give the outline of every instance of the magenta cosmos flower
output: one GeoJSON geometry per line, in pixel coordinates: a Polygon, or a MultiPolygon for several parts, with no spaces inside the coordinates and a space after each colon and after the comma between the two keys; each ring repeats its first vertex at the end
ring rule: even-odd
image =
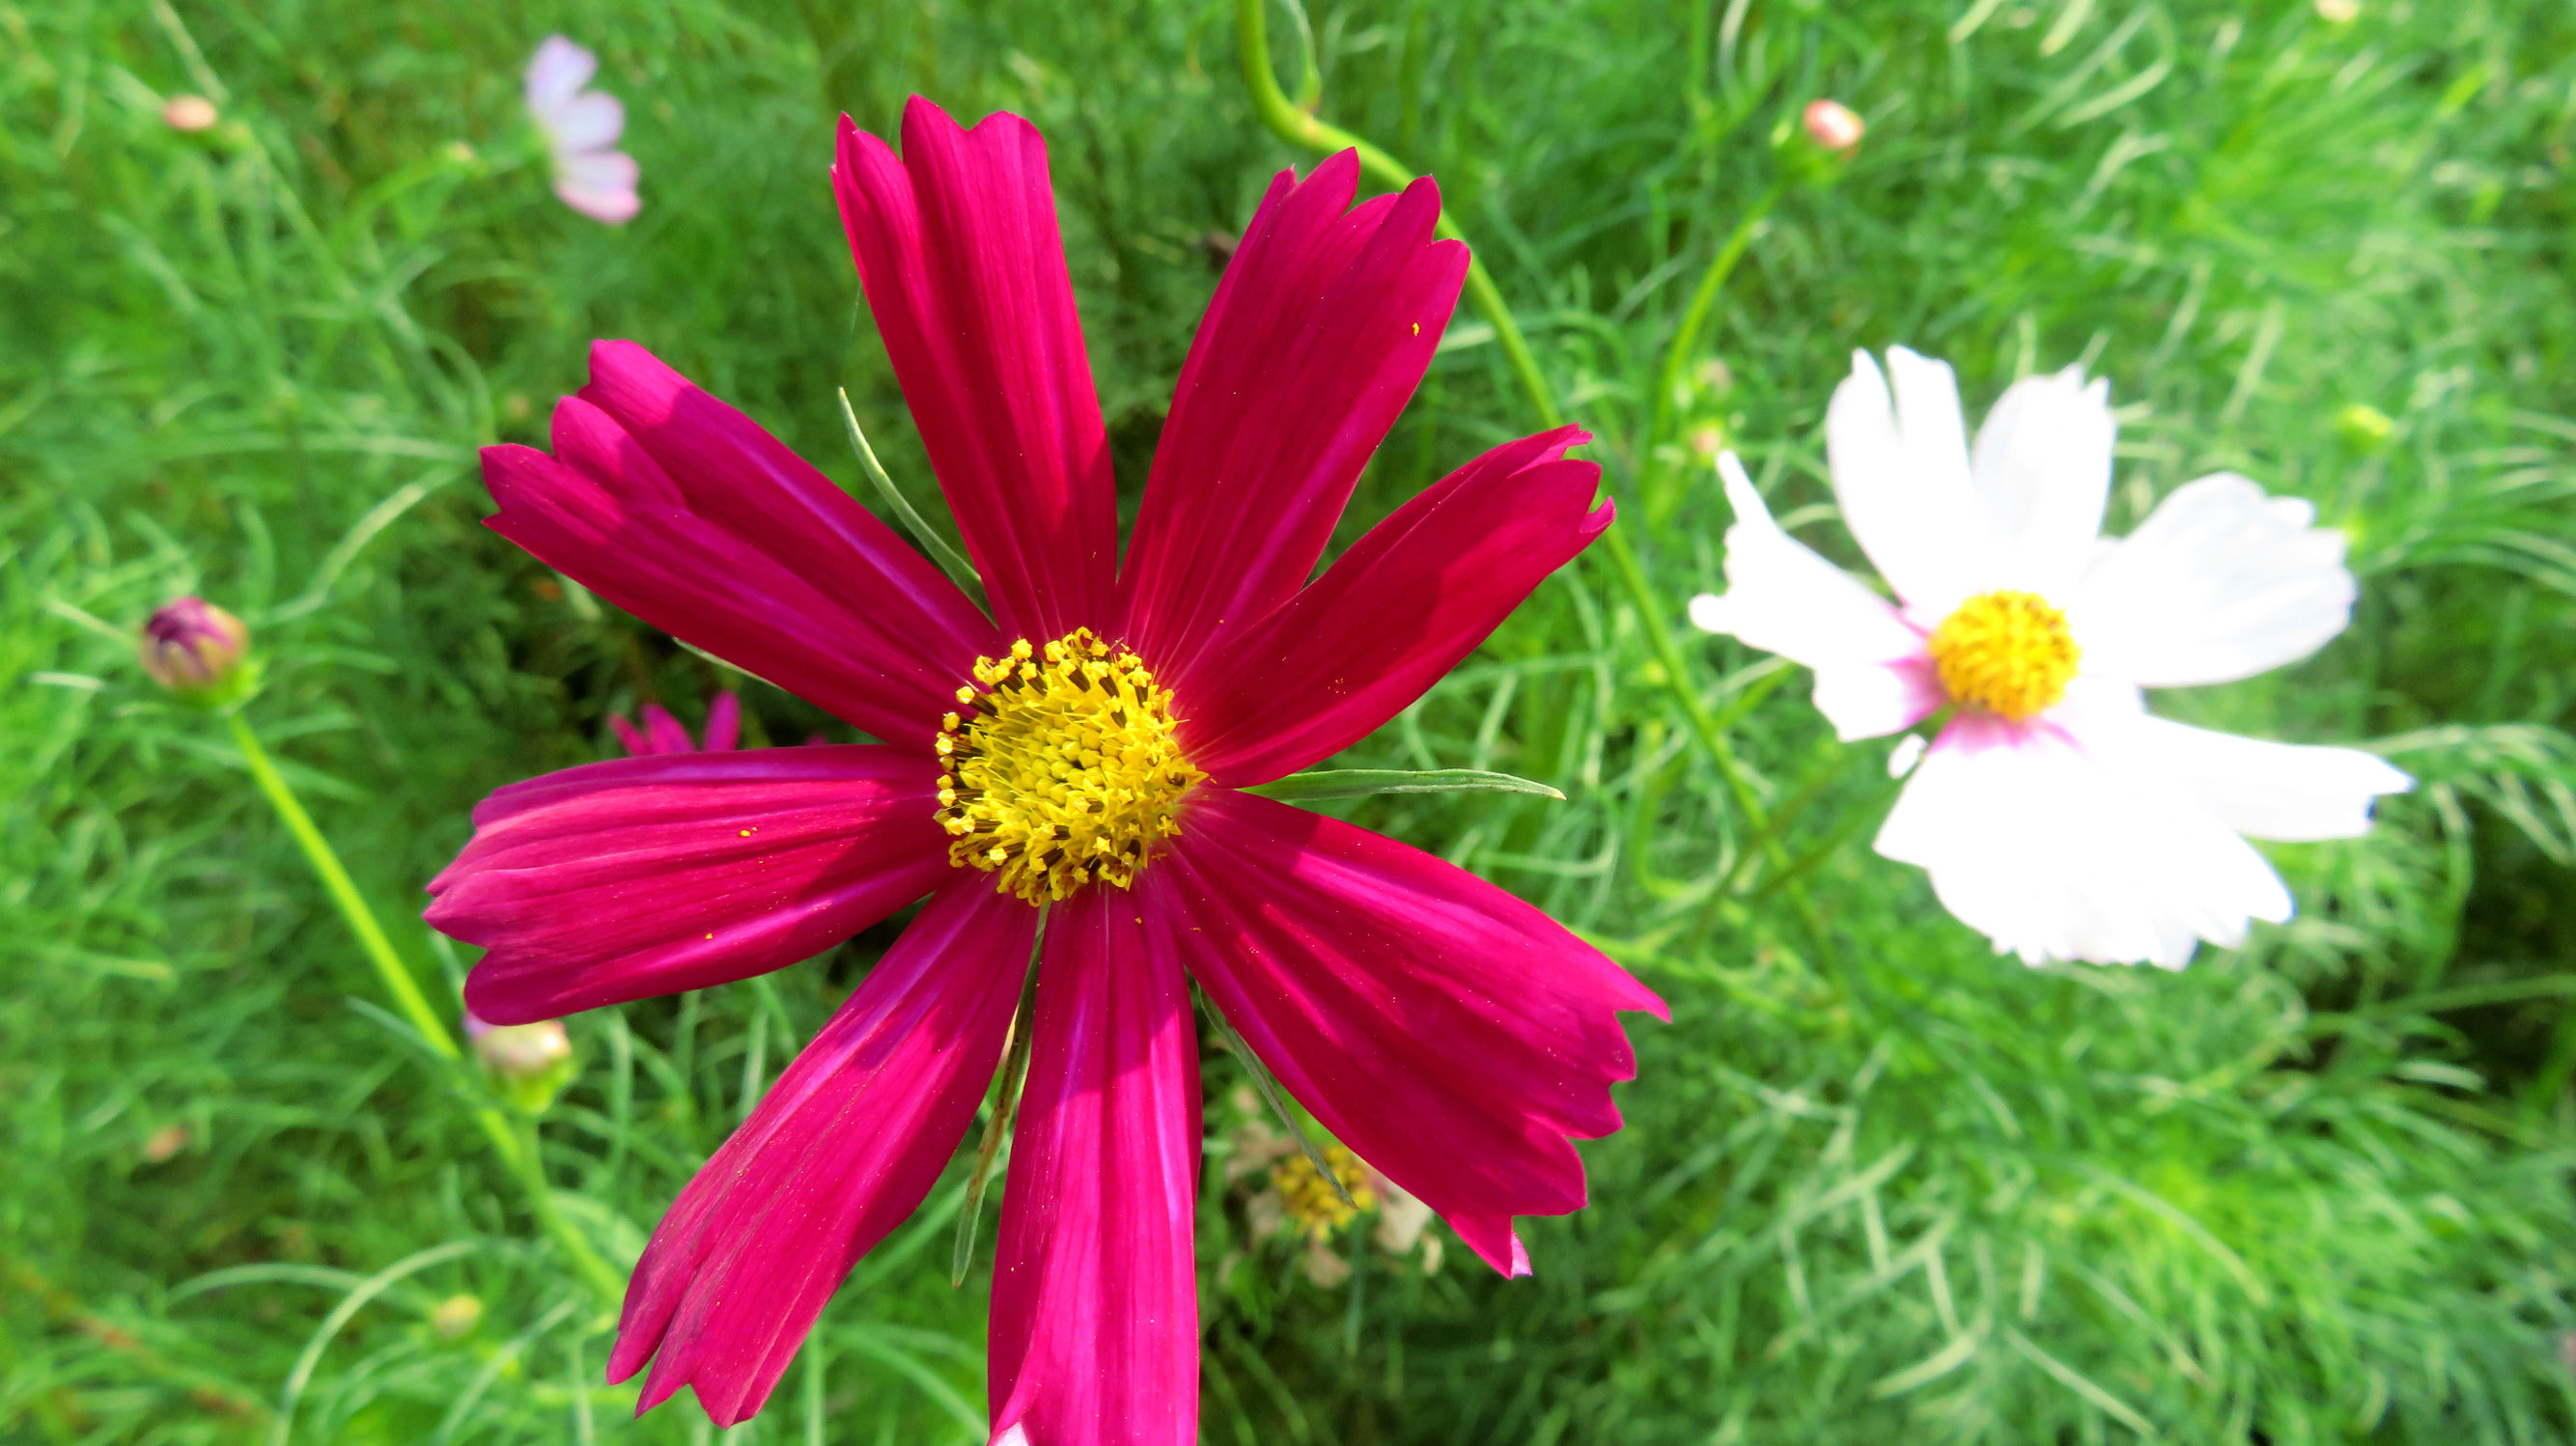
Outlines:
{"type": "Polygon", "coordinates": [[[1438,1212],[1496,1270],[1527,1272],[1512,1217],[1575,1211],[1586,1195],[1574,1138],[1618,1128],[1609,1086],[1634,1072],[1616,1010],[1662,1010],[1654,995],[1530,905],[1433,856],[1243,790],[1332,756],[1415,699],[1610,521],[1572,427],[1498,446],[1410,501],[1307,581],[1360,473],[1427,367],[1460,289],[1467,252],[1433,236],[1439,198],[1430,181],[1356,206],[1353,155],[1274,180],[1219,287],[1186,363],[1122,562],[1109,455],[1060,244],[1042,139],[1023,119],[997,114],[970,131],[916,99],[897,152],[843,121],[834,183],[869,303],[993,611],[991,617],[808,463],[631,343],[598,344],[590,384],[553,415],[554,455],[511,445],[485,451],[495,529],[640,618],[803,696],[884,742],[603,761],[502,790],[476,811],[476,837],[432,884],[434,925],[488,950],[466,992],[484,1018],[517,1021],[743,978],[809,957],[927,894],[919,917],[674,1205],[638,1263],[609,1368],[613,1380],[650,1366],[643,1407],[691,1384],[718,1423],[755,1413],[848,1269],[919,1203],[951,1158],[995,1071],[1046,906],[1030,1062],[1006,1181],[991,1311],[989,1382],[993,1439],[1042,1446],[1184,1446],[1196,1439],[1198,1336],[1192,1231],[1202,1138],[1193,979],[1291,1092],[1344,1144],[1438,1212]]]}

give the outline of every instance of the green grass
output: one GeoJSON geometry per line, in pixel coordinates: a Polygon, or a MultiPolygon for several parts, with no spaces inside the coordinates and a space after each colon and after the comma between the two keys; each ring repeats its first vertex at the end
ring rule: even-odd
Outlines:
{"type": "MultiPolygon", "coordinates": [[[[1838,745],[1776,664],[1691,634],[1676,678],[1597,548],[1352,765],[1505,768],[1570,796],[1368,800],[1353,816],[1478,869],[1584,929],[1673,1002],[1671,1027],[1641,1021],[1625,1133],[1590,1146],[1592,1208],[1526,1228],[1539,1275],[1505,1284],[1458,1250],[1428,1279],[1348,1236],[1352,1280],[1319,1288],[1217,1169],[1237,1076],[1211,1053],[1211,1180],[1201,1222],[1210,1443],[2553,1442],[2576,1431],[2562,1337],[2576,1329],[2576,1012],[2576,284],[2576,16],[2555,0],[2366,0],[2347,26],[2300,4],[2101,0],[1654,3],[1392,0],[1271,12],[1271,45],[1292,96],[1312,55],[1321,113],[1435,175],[1607,473],[1664,626],[1719,576],[1726,507],[1681,438],[1719,426],[1795,528],[1833,549],[1818,423],[1851,348],[1901,342],[1956,360],[1974,410],[2018,375],[2080,359],[2111,379],[2123,424],[2115,531],[2188,477],[2236,468],[2348,530],[2364,594],[2353,629],[2310,662],[2263,680],[2158,699],[2173,717],[2301,741],[2374,741],[2424,781],[2362,842],[2273,848],[2303,915],[2184,972],[2023,971],[1941,914],[1919,877],[1866,851],[1887,795],[1883,744],[1838,745]],[[1791,187],[1759,229],[1659,410],[1665,348],[1710,256],[1779,173],[1773,131],[1821,92],[1869,116],[1869,140],[1837,182],[1791,187]],[[1756,838],[1698,743],[1676,689],[1716,716],[1778,832],[1756,838]]],[[[1046,128],[1094,360],[1130,505],[1219,253],[1288,151],[1258,127],[1237,76],[1230,5],[677,1],[656,5],[0,3],[0,779],[1,1440],[74,1442],[710,1440],[689,1402],[629,1423],[634,1391],[598,1383],[608,1335],[452,1092],[387,1014],[367,965],[216,726],[164,704],[129,663],[123,633],[168,594],[200,589],[257,627],[272,677],[250,714],[432,988],[467,964],[409,921],[489,788],[606,751],[606,716],[660,698],[691,719],[726,677],[484,533],[474,446],[535,438],[594,335],[638,338],[866,495],[832,396],[846,385],[899,482],[943,518],[855,284],[824,179],[836,110],[882,129],[916,88],[963,114],[1008,106],[1046,128]],[[644,215],[610,232],[556,204],[519,128],[518,67],[552,29],[599,48],[646,176],[644,215]],[[215,132],[170,133],[159,100],[192,89],[223,104],[215,132]],[[484,1312],[453,1335],[431,1313],[463,1294],[484,1312]]],[[[619,1260],[888,939],[885,929],[767,981],[576,1017],[585,1070],[543,1125],[549,1171],[577,1225],[619,1260]]],[[[960,1167],[921,1219],[861,1268],[744,1442],[973,1440],[981,1415],[982,1279],[944,1280],[960,1167]]],[[[1463,311],[1450,348],[1364,483],[1343,539],[1533,414],[1481,319],[1463,311]]],[[[779,692],[745,684],[750,742],[839,726],[779,692]]]]}

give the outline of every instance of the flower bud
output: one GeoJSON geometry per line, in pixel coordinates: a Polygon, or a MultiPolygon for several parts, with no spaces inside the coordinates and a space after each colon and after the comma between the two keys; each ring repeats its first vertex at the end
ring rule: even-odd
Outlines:
{"type": "Polygon", "coordinates": [[[200,95],[183,94],[171,98],[164,106],[160,116],[170,129],[185,133],[203,132],[213,127],[219,118],[219,113],[212,101],[200,95]]]}
{"type": "Polygon", "coordinates": [[[574,1051],[562,1021],[552,1019],[517,1025],[493,1025],[468,1012],[464,1023],[476,1057],[515,1105],[532,1113],[542,1112],[576,1071],[574,1051]]]}
{"type": "Polygon", "coordinates": [[[459,1293],[440,1302],[429,1312],[428,1321],[433,1331],[443,1340],[454,1341],[471,1332],[480,1321],[485,1312],[484,1304],[472,1294],[459,1293]]]}
{"type": "Polygon", "coordinates": [[[2334,419],[2335,429],[2344,441],[2357,451],[2372,452],[2384,447],[2394,435],[2396,424],[2392,419],[2378,409],[2362,403],[2352,403],[2340,409],[2334,419]]]}
{"type": "Polygon", "coordinates": [[[149,675],[184,701],[206,706],[225,705],[247,695],[256,682],[256,668],[249,656],[249,631],[234,614],[194,596],[184,596],[161,607],[144,623],[137,661],[149,675]]]}
{"type": "Polygon", "coordinates": [[[1859,144],[1866,132],[1866,123],[1858,114],[1840,102],[1827,98],[1820,98],[1809,103],[1803,110],[1801,122],[1807,136],[1822,149],[1839,155],[1849,152],[1859,144]]]}
{"type": "Polygon", "coordinates": [[[2351,23],[2359,17],[2360,11],[2359,0],[2314,0],[2313,8],[2320,18],[2330,24],[2342,25],[2351,23]]]}

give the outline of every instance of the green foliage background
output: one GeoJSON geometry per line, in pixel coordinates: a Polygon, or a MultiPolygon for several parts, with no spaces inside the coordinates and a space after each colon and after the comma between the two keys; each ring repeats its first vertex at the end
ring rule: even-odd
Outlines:
{"type": "MultiPolygon", "coordinates": [[[[1720,428],[1794,527],[1856,562],[1827,513],[1819,420],[1852,348],[1902,342],[1954,360],[1978,409],[2015,376],[2079,359],[2111,379],[2123,422],[2115,531],[2181,480],[2226,467],[2313,501],[2351,536],[2364,598],[2352,629],[2308,664],[2157,703],[2187,720],[2302,741],[2370,741],[2423,780],[2362,842],[2273,848],[2303,914],[2185,972],[2021,969],[1942,915],[1919,878],[1866,851],[1886,799],[1885,744],[1837,745],[1781,666],[1695,635],[1676,679],[1597,554],[1550,583],[1478,656],[1351,761],[1509,768],[1571,796],[1366,803],[1357,816],[1519,889],[1596,938],[1673,1002],[1669,1028],[1641,1020],[1626,1132],[1589,1146],[1594,1205],[1526,1228],[1538,1276],[1506,1284],[1457,1251],[1428,1278],[1348,1235],[1349,1283],[1317,1287],[1286,1243],[1254,1240],[1216,1137],[1202,1222],[1210,1442],[2544,1442],[2570,1438],[2576,950],[2576,287],[2576,15],[2558,0],[2364,0],[2345,24],[2307,4],[2121,0],[1369,0],[1271,12],[1282,80],[1440,182],[1607,471],[1666,624],[1719,577],[1726,510],[1688,435],[1720,428]],[[1835,184],[1792,188],[1757,232],[1657,418],[1663,351],[1709,257],[1781,168],[1773,131],[1826,92],[1871,118],[1867,144],[1835,184]],[[1687,727],[1677,688],[1712,710],[1779,829],[1754,837],[1687,727]]],[[[606,717],[658,698],[693,720],[725,677],[484,533],[474,446],[537,437],[593,336],[635,337],[857,487],[831,394],[846,385],[906,489],[943,517],[856,287],[824,179],[836,110],[882,131],[915,89],[964,114],[1015,108],[1046,129],[1095,364],[1130,503],[1227,236],[1289,152],[1253,120],[1224,3],[352,3],[348,0],[24,0],[0,5],[0,797],[0,1439],[37,1441],[708,1441],[688,1401],[630,1423],[634,1389],[602,1386],[603,1323],[403,1028],[218,729],[159,700],[129,664],[128,629],[167,595],[197,589],[248,616],[272,661],[252,715],[432,984],[468,963],[406,921],[489,788],[606,751],[606,717]],[[643,216],[611,231],[553,201],[519,113],[519,68],[554,29],[598,48],[645,174],[643,216]],[[214,96],[224,122],[192,137],[158,119],[178,91],[214,96]],[[460,1293],[485,1307],[461,1335],[431,1317],[460,1293]]],[[[575,1018],[585,1073],[545,1122],[548,1169],[576,1223],[620,1260],[891,934],[883,929],[769,980],[575,1018]]],[[[858,1274],[745,1442],[980,1440],[982,1289],[942,1279],[962,1171],[858,1274]]],[[[1364,485],[1343,537],[1532,416],[1480,320],[1469,313],[1364,485]]],[[[803,703],[750,685],[751,742],[838,728],[803,703]]],[[[1233,1065],[1211,1053],[1212,1130],[1228,1125],[1233,1065]]]]}

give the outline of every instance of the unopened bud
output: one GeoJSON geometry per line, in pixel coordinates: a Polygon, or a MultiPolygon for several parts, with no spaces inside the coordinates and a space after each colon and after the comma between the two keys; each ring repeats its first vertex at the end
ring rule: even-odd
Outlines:
{"type": "Polygon", "coordinates": [[[2383,412],[2366,404],[2352,403],[2339,410],[2334,420],[2336,430],[2346,443],[2358,451],[2369,452],[2384,447],[2394,434],[2396,423],[2383,412]]]}
{"type": "Polygon", "coordinates": [[[483,1316],[485,1308],[480,1299],[470,1294],[459,1293],[440,1302],[429,1311],[428,1321],[433,1331],[442,1339],[451,1341],[459,1339],[473,1330],[483,1316]]]}
{"type": "Polygon", "coordinates": [[[219,118],[219,112],[211,100],[195,94],[182,94],[171,98],[164,106],[161,114],[165,124],[172,130],[188,133],[202,132],[212,128],[219,118]]]}
{"type": "Polygon", "coordinates": [[[532,1113],[543,1111],[575,1072],[574,1051],[562,1021],[551,1019],[516,1025],[493,1025],[468,1012],[464,1023],[476,1057],[515,1104],[532,1113]]]}
{"type": "Polygon", "coordinates": [[[1838,154],[1849,152],[1859,144],[1866,132],[1866,123],[1858,114],[1838,101],[1822,98],[1809,102],[1802,114],[1802,125],[1809,138],[1824,150],[1838,154]]]}
{"type": "Polygon", "coordinates": [[[232,702],[247,694],[256,681],[256,671],[249,658],[249,629],[226,610],[191,595],[167,603],[144,623],[138,661],[148,675],[185,701],[210,706],[232,702]]]}
{"type": "Polygon", "coordinates": [[[2358,18],[2361,8],[2358,0],[2314,0],[2314,12],[2325,22],[2338,25],[2349,24],[2358,18]]]}

